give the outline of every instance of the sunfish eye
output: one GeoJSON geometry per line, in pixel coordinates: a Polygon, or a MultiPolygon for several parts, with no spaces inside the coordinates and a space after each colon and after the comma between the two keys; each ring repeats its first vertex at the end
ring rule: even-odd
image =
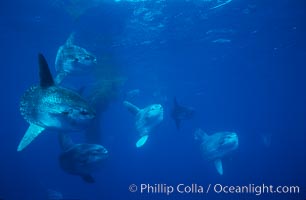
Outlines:
{"type": "Polygon", "coordinates": [[[151,110],[156,110],[156,108],[155,107],[151,107],[151,110]]]}
{"type": "Polygon", "coordinates": [[[88,55],[87,56],[86,55],[84,59],[87,60],[93,60],[93,57],[88,55]]]}
{"type": "Polygon", "coordinates": [[[66,115],[68,115],[74,111],[70,109],[66,109],[66,110],[61,111],[61,114],[66,115]]]}
{"type": "Polygon", "coordinates": [[[70,113],[68,111],[64,111],[60,113],[63,113],[61,114],[67,115],[70,113]]]}
{"type": "Polygon", "coordinates": [[[80,113],[82,115],[88,115],[89,113],[89,112],[85,110],[81,110],[80,113]]]}

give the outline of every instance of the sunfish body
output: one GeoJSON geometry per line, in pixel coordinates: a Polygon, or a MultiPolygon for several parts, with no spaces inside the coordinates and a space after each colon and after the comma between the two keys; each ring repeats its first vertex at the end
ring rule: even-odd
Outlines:
{"type": "Polygon", "coordinates": [[[74,33],[72,33],[64,45],[60,46],[57,52],[55,63],[55,67],[57,72],[57,77],[56,75],[55,82],[59,85],[65,77],[69,74],[78,73],[82,73],[88,71],[92,65],[97,63],[97,60],[95,56],[91,53],[85,49],[81,47],[74,44],[74,33]]]}
{"type": "Polygon", "coordinates": [[[60,155],[59,158],[60,167],[67,173],[74,175],[77,175],[82,177],[85,182],[91,183],[95,182],[91,174],[101,168],[104,160],[108,157],[108,150],[101,145],[95,144],[89,144],[85,143],[79,144],[74,144],[71,140],[67,135],[68,134],[59,133],[59,139],[60,145],[63,151],[60,155]]]}
{"type": "Polygon", "coordinates": [[[195,133],[195,139],[200,141],[201,143],[201,151],[204,158],[210,161],[214,161],[215,166],[219,174],[222,175],[223,173],[222,161],[221,160],[222,158],[238,148],[238,137],[236,133],[232,132],[218,132],[212,135],[208,135],[200,129],[197,129],[195,133]]]}
{"type": "Polygon", "coordinates": [[[140,138],[137,142],[136,145],[137,148],[142,147],[146,142],[149,136],[152,132],[152,129],[157,125],[163,120],[163,109],[162,105],[158,104],[153,104],[141,109],[131,103],[127,101],[124,101],[124,105],[128,108],[129,111],[135,115],[135,121],[136,119],[135,126],[140,138]]]}
{"type": "Polygon", "coordinates": [[[78,131],[86,129],[95,116],[95,112],[81,96],[75,92],[55,85],[47,63],[43,55],[39,54],[39,63],[40,85],[36,86],[33,86],[26,91],[22,97],[20,103],[20,110],[21,114],[30,125],[24,136],[19,144],[17,151],[21,151],[33,141],[40,133],[46,129],[51,129],[65,131],[78,131]]]}
{"type": "Polygon", "coordinates": [[[195,111],[193,108],[180,105],[178,103],[175,97],[174,99],[174,105],[171,114],[171,116],[175,122],[177,129],[181,128],[180,127],[181,121],[184,120],[192,119],[194,117],[195,111]]]}

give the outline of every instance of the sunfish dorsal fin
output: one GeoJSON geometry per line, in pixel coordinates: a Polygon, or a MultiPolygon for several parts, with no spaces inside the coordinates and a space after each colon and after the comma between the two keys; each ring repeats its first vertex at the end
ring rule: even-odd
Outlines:
{"type": "Polygon", "coordinates": [[[40,85],[42,87],[49,87],[54,85],[54,81],[49,68],[47,62],[45,58],[42,54],[39,53],[38,56],[39,67],[40,85]]]}
{"type": "Polygon", "coordinates": [[[62,132],[59,132],[58,137],[59,142],[60,146],[63,151],[67,150],[73,146],[74,144],[70,137],[66,134],[62,132]]]}
{"type": "Polygon", "coordinates": [[[194,135],[194,139],[197,140],[203,141],[207,139],[209,137],[207,133],[202,130],[203,129],[198,128],[195,132],[194,135]]]}
{"type": "Polygon", "coordinates": [[[214,162],[215,167],[220,175],[223,175],[223,170],[222,163],[221,159],[216,159],[214,162]]]}
{"type": "Polygon", "coordinates": [[[31,143],[43,130],[45,130],[46,129],[40,126],[38,126],[34,124],[30,124],[30,125],[25,134],[20,142],[18,146],[17,151],[21,151],[31,143]]]}
{"type": "Polygon", "coordinates": [[[72,46],[74,44],[75,32],[72,32],[69,36],[67,40],[66,41],[65,45],[70,46],[72,46]]]}
{"type": "Polygon", "coordinates": [[[127,101],[124,101],[123,103],[125,107],[127,107],[128,110],[135,115],[141,110],[138,108],[138,107],[131,103],[127,101]]]}
{"type": "Polygon", "coordinates": [[[137,141],[136,146],[138,148],[142,147],[146,142],[149,136],[150,135],[145,135],[143,136],[137,141]]]}

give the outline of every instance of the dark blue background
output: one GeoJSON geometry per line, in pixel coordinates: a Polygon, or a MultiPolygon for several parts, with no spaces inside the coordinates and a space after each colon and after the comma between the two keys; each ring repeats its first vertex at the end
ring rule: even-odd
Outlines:
{"type": "Polygon", "coordinates": [[[91,8],[85,13],[77,18],[68,14],[63,7],[52,6],[52,1],[0,1],[1,80],[1,95],[0,174],[0,200],[21,199],[25,200],[46,199],[47,189],[59,190],[66,198],[73,198],[85,200],[106,199],[222,199],[252,198],[261,199],[305,199],[306,129],[306,12],[306,6],[303,0],[292,1],[288,0],[271,1],[235,0],[223,7],[211,10],[200,4],[170,1],[159,4],[142,3],[150,10],[163,12],[154,16],[154,20],[141,24],[141,17],[132,14],[138,5],[126,3],[117,4],[110,2],[91,8]],[[58,47],[63,44],[73,30],[78,34],[78,44],[100,56],[107,55],[127,80],[120,90],[119,96],[102,115],[101,124],[101,143],[109,150],[110,156],[102,170],[94,174],[96,184],[87,184],[78,177],[65,174],[59,167],[57,157],[60,152],[55,132],[49,131],[43,134],[24,151],[17,153],[16,148],[28,125],[19,112],[19,99],[27,88],[38,82],[37,53],[42,51],[49,62],[54,74],[53,64],[58,47]],[[128,192],[128,186],[133,183],[138,184],[142,183],[175,185],[180,183],[205,185],[219,183],[226,185],[270,184],[275,185],[299,185],[301,190],[299,195],[269,195],[257,196],[253,194],[233,195],[200,194],[176,195],[153,194],[145,195],[128,192]],[[209,133],[220,131],[236,131],[239,136],[239,150],[223,160],[224,176],[219,176],[212,164],[203,160],[198,147],[193,138],[193,133],[196,128],[201,128],[209,133]],[[154,134],[142,149],[135,149],[136,132],[132,115],[122,106],[125,92],[138,88],[141,94],[132,102],[141,107],[154,103],[161,103],[165,109],[164,121],[154,130],[154,134]],[[183,122],[181,130],[177,131],[169,113],[174,95],[182,104],[196,107],[196,117],[192,120],[183,122]],[[271,145],[267,147],[263,144],[262,135],[271,135],[271,145]],[[211,42],[220,38],[232,40],[226,43],[211,42]],[[148,31],[149,27],[156,28],[160,22],[164,27],[148,31]],[[208,30],[218,30],[210,34],[208,30]]]}

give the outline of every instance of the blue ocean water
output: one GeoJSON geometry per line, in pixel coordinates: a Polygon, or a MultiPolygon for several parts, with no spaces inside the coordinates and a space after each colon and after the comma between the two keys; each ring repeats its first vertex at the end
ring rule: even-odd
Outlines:
{"type": "MultiPolygon", "coordinates": [[[[0,200],[32,200],[51,199],[50,192],[61,194],[52,199],[96,200],[103,199],[306,199],[306,185],[306,58],[306,4],[303,0],[289,1],[227,0],[145,1],[118,1],[52,0],[45,1],[32,0],[28,1],[2,1],[0,6],[1,76],[2,106],[0,142],[1,146],[0,200]],[[28,125],[19,112],[19,101],[26,89],[39,82],[37,56],[39,52],[43,53],[48,61],[52,73],[55,74],[54,62],[58,48],[65,43],[71,32],[75,32],[77,44],[93,52],[98,58],[98,66],[106,70],[94,75],[95,81],[108,76],[121,82],[108,93],[114,93],[107,107],[99,111],[98,132],[95,141],[109,149],[109,157],[99,171],[93,173],[96,182],[92,184],[86,183],[79,177],[68,174],[61,170],[58,161],[60,151],[55,130],[42,133],[25,151],[17,153],[16,149],[28,125]],[[211,162],[202,158],[199,146],[194,140],[194,132],[198,127],[210,134],[220,131],[235,131],[239,138],[239,148],[223,159],[224,175],[219,175],[211,162]],[[154,130],[147,143],[140,150],[135,147],[137,136],[133,117],[122,104],[131,90],[139,91],[129,100],[140,107],[159,102],[164,108],[164,119],[154,130]],[[182,121],[179,131],[170,115],[174,97],[183,105],[195,107],[196,113],[193,119],[182,121]],[[238,191],[230,192],[224,186],[248,186],[253,188],[264,185],[282,186],[282,193],[259,192],[259,188],[243,193],[238,191]],[[290,186],[299,186],[299,192],[289,191],[290,186]],[[151,185],[151,190],[140,189],[151,185]],[[204,192],[199,191],[199,186],[203,186],[204,192]],[[172,187],[174,192],[166,194],[172,187]],[[221,184],[225,189],[220,191],[221,184]],[[192,187],[197,189],[189,191],[192,187]]],[[[82,84],[72,79],[65,83],[67,87],[82,87],[82,84]]],[[[92,82],[87,76],[84,81],[92,82]]]]}

